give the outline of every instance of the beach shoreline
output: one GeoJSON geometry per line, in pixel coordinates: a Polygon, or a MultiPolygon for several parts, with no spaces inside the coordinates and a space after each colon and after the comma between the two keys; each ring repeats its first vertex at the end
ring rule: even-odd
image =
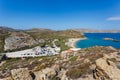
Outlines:
{"type": "Polygon", "coordinates": [[[77,41],[87,39],[86,37],[82,38],[72,38],[68,39],[67,45],[72,48],[76,48],[76,46],[75,45],[77,41]]]}

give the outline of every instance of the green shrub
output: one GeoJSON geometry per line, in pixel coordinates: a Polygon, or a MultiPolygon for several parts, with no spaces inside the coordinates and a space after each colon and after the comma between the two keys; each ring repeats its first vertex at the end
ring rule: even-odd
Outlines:
{"type": "Polygon", "coordinates": [[[110,58],[112,59],[107,59],[109,60],[115,63],[116,63],[117,59],[116,61],[116,58],[110,58]]]}
{"type": "Polygon", "coordinates": [[[78,56],[74,56],[70,58],[70,61],[76,61],[77,57],[78,56]]]}
{"type": "Polygon", "coordinates": [[[73,79],[80,78],[78,77],[82,76],[83,72],[84,73],[81,69],[74,68],[75,69],[70,69],[66,74],[67,76],[73,79]]]}
{"type": "Polygon", "coordinates": [[[39,65],[35,71],[38,71],[43,69],[47,66],[45,64],[41,64],[40,67],[39,65]]]}
{"type": "Polygon", "coordinates": [[[67,73],[66,74],[69,78],[76,79],[80,77],[81,77],[87,73],[89,73],[89,69],[90,63],[84,63],[79,66],[72,68],[68,69],[67,73]]]}

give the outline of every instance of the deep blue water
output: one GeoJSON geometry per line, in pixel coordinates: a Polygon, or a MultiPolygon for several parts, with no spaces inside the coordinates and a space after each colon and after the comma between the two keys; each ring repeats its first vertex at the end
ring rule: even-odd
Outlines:
{"type": "Polygon", "coordinates": [[[86,48],[94,46],[111,46],[116,48],[120,48],[120,42],[114,42],[110,40],[103,40],[103,38],[112,38],[118,40],[120,40],[120,33],[84,33],[84,35],[88,38],[84,40],[81,40],[77,41],[75,46],[78,48],[86,48]]]}

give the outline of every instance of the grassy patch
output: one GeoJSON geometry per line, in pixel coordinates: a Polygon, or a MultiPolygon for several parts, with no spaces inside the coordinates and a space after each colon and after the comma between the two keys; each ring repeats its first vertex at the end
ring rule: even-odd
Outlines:
{"type": "Polygon", "coordinates": [[[73,79],[80,78],[78,77],[82,76],[83,72],[81,69],[75,68],[74,69],[70,69],[66,74],[67,76],[73,79]]]}

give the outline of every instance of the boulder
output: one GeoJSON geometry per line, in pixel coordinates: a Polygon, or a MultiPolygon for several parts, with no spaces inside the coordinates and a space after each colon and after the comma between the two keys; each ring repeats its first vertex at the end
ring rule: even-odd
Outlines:
{"type": "Polygon", "coordinates": [[[13,79],[14,80],[33,80],[30,74],[28,69],[26,68],[18,68],[20,69],[15,69],[11,70],[11,75],[13,79]]]}
{"type": "Polygon", "coordinates": [[[58,76],[62,79],[60,80],[71,80],[67,77],[66,73],[67,71],[63,69],[62,69],[59,74],[58,76]]]}
{"type": "Polygon", "coordinates": [[[0,79],[1,80],[14,80],[10,77],[8,77],[6,78],[0,79]]]}
{"type": "Polygon", "coordinates": [[[75,80],[95,80],[91,74],[88,75],[84,76],[86,77],[82,77],[75,80]]]}
{"type": "Polygon", "coordinates": [[[34,72],[35,76],[35,80],[53,80],[51,79],[57,75],[55,74],[57,74],[55,70],[51,68],[46,68],[40,71],[34,72]]]}
{"type": "Polygon", "coordinates": [[[117,67],[116,64],[109,60],[107,55],[103,55],[105,56],[97,60],[96,61],[96,67],[94,71],[93,70],[93,75],[96,80],[120,80],[120,75],[119,77],[120,71],[117,67]]]}

